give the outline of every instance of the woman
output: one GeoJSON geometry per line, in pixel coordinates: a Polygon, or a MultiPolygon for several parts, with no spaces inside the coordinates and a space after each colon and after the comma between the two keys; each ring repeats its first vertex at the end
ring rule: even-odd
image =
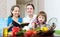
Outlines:
{"type": "Polygon", "coordinates": [[[18,23],[22,23],[22,18],[20,16],[20,9],[19,5],[16,5],[12,6],[11,10],[11,14],[8,18],[8,32],[11,32],[13,27],[15,26],[12,25],[12,21],[14,21],[18,23]]]}
{"type": "Polygon", "coordinates": [[[25,22],[30,23],[36,16],[34,13],[35,8],[34,5],[29,3],[29,4],[26,5],[26,14],[28,15],[23,18],[23,22],[25,22]]]}
{"type": "MultiPolygon", "coordinates": [[[[23,18],[23,23],[29,23],[34,19],[36,18],[36,15],[34,13],[35,8],[34,5],[29,3],[29,4],[26,5],[26,14],[28,15],[23,18]]],[[[24,27],[23,29],[29,30],[32,26],[31,24],[29,24],[29,25],[24,27]]]]}

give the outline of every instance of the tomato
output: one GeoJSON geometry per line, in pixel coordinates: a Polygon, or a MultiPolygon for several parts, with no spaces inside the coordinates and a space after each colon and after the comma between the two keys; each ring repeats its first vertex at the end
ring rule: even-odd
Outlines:
{"type": "Polygon", "coordinates": [[[36,35],[37,33],[37,31],[33,31],[33,34],[36,35]]]}
{"type": "Polygon", "coordinates": [[[25,31],[27,32],[25,33],[27,37],[31,37],[33,33],[33,31],[31,30],[27,30],[29,31],[25,31]]]}
{"type": "Polygon", "coordinates": [[[35,30],[33,30],[33,37],[36,37],[37,33],[37,31],[35,30]]]}
{"type": "Polygon", "coordinates": [[[19,28],[14,26],[12,29],[12,30],[13,35],[17,35],[16,34],[19,30],[19,28]]]}

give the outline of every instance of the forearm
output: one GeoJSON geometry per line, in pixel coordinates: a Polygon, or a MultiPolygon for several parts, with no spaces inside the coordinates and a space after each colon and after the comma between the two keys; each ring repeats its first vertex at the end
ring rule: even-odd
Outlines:
{"type": "Polygon", "coordinates": [[[32,25],[33,30],[35,30],[35,25],[36,24],[32,23],[33,27],[32,25]]]}
{"type": "Polygon", "coordinates": [[[13,26],[12,24],[8,26],[8,29],[13,26]]]}

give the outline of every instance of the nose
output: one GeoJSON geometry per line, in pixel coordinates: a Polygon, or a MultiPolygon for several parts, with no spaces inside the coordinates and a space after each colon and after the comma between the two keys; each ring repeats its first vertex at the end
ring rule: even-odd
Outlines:
{"type": "Polygon", "coordinates": [[[20,13],[18,11],[15,13],[20,13]]]}

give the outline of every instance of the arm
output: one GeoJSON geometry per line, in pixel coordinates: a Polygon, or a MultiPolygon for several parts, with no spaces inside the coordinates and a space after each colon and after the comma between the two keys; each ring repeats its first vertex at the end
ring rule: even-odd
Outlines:
{"type": "Polygon", "coordinates": [[[13,26],[12,22],[8,27],[8,29],[12,27],[13,26]]]}
{"type": "Polygon", "coordinates": [[[34,31],[35,29],[35,23],[32,23],[32,27],[34,31]]]}

